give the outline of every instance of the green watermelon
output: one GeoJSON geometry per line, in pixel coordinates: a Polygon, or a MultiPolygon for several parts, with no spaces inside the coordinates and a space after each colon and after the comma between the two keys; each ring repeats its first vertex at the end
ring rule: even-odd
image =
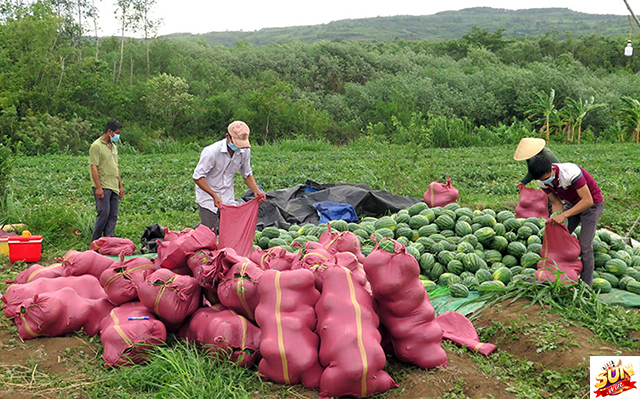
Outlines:
{"type": "Polygon", "coordinates": [[[450,238],[455,236],[455,233],[451,230],[442,230],[438,233],[441,235],[445,237],[446,238],[450,238]]]}
{"type": "MultiPolygon", "coordinates": [[[[522,266],[515,266],[510,268],[511,271],[513,276],[520,274],[521,274],[524,269],[522,266]]],[[[533,270],[535,270],[534,268],[533,270]]]]}
{"type": "Polygon", "coordinates": [[[436,262],[435,257],[430,253],[426,252],[421,255],[419,260],[419,264],[421,268],[425,273],[431,270],[433,266],[434,266],[436,262]]]}
{"type": "Polygon", "coordinates": [[[501,223],[497,223],[492,227],[497,237],[498,236],[504,236],[506,233],[507,232],[505,226],[501,223]]]}
{"type": "Polygon", "coordinates": [[[520,242],[514,241],[516,242],[511,242],[508,244],[507,251],[509,254],[519,259],[526,252],[526,248],[525,245],[520,242]]]}
{"type": "Polygon", "coordinates": [[[261,247],[259,248],[265,249],[269,248],[269,244],[270,238],[262,236],[258,241],[257,245],[261,247]]]}
{"type": "Polygon", "coordinates": [[[542,258],[537,253],[527,252],[521,257],[520,262],[521,266],[524,268],[536,268],[538,263],[538,261],[542,258]]]}
{"type": "Polygon", "coordinates": [[[506,288],[505,284],[498,280],[494,280],[492,281],[486,281],[481,283],[478,287],[478,291],[481,295],[493,292],[503,292],[506,288]]]}
{"type": "Polygon", "coordinates": [[[416,248],[420,254],[421,255],[425,252],[425,248],[423,244],[417,242],[413,242],[408,245],[415,248],[416,248]]]}
{"type": "Polygon", "coordinates": [[[456,219],[458,219],[463,216],[467,216],[470,220],[471,219],[474,217],[473,212],[471,209],[464,207],[460,207],[454,211],[456,216],[456,219]]]}
{"type": "Polygon", "coordinates": [[[469,293],[469,289],[463,284],[459,283],[454,283],[449,286],[450,293],[451,291],[451,296],[455,298],[464,298],[468,297],[469,293]]]}
{"type": "Polygon", "coordinates": [[[410,218],[409,222],[409,226],[413,229],[419,230],[421,227],[429,225],[430,223],[429,219],[425,216],[421,215],[415,215],[410,218]]]}
{"type": "Polygon", "coordinates": [[[423,226],[418,229],[418,234],[422,237],[429,237],[435,234],[437,234],[440,230],[438,226],[434,224],[428,224],[430,225],[423,226]]]}
{"type": "Polygon", "coordinates": [[[460,277],[452,273],[447,272],[443,272],[440,276],[438,280],[438,284],[446,286],[449,285],[450,280],[453,279],[458,278],[460,277]]]}
{"type": "Polygon", "coordinates": [[[462,262],[455,259],[453,259],[448,262],[447,267],[447,271],[454,274],[459,275],[465,270],[463,265],[462,262]]]}
{"type": "Polygon", "coordinates": [[[518,240],[518,237],[516,233],[514,232],[510,232],[508,231],[504,236],[507,240],[509,242],[514,242],[518,240]]]}
{"type": "Polygon", "coordinates": [[[274,238],[278,238],[280,235],[280,231],[278,228],[270,226],[271,227],[266,227],[262,230],[261,235],[263,237],[270,239],[274,238]]]}
{"type": "Polygon", "coordinates": [[[329,222],[330,227],[331,225],[331,230],[336,230],[341,232],[348,231],[348,224],[346,221],[342,220],[333,220],[329,222]]]}
{"type": "Polygon", "coordinates": [[[637,281],[633,278],[629,276],[625,276],[621,278],[620,279],[618,283],[618,287],[623,290],[625,290],[627,289],[627,285],[629,282],[633,282],[637,281]]]}
{"type": "Polygon", "coordinates": [[[381,230],[379,229],[386,228],[395,231],[397,224],[398,223],[389,216],[383,216],[374,223],[374,226],[376,230],[381,230]]]}
{"type": "Polygon", "coordinates": [[[481,211],[482,213],[490,215],[495,218],[497,216],[496,211],[490,208],[486,208],[481,211]]]}
{"type": "Polygon", "coordinates": [[[501,252],[505,252],[508,246],[508,241],[505,237],[501,236],[494,236],[492,240],[490,246],[493,249],[501,252]]]}
{"type": "Polygon", "coordinates": [[[433,281],[437,281],[444,272],[444,270],[445,270],[443,265],[437,262],[436,262],[428,273],[428,275],[429,279],[433,281]]]}
{"type": "Polygon", "coordinates": [[[599,273],[600,277],[608,281],[610,284],[612,288],[617,288],[619,283],[619,279],[614,275],[610,273],[606,272],[601,272],[603,273],[599,273]]]}
{"type": "Polygon", "coordinates": [[[468,242],[463,241],[459,243],[457,247],[457,251],[461,253],[470,253],[474,251],[474,249],[473,245],[468,242]]]}
{"type": "Polygon", "coordinates": [[[622,260],[618,259],[612,259],[606,262],[604,267],[606,271],[618,277],[621,276],[626,273],[628,267],[626,263],[622,260]]]}
{"type": "Polygon", "coordinates": [[[407,246],[406,247],[406,252],[412,255],[417,260],[419,260],[421,255],[419,251],[416,247],[409,245],[407,246]]]}
{"type": "Polygon", "coordinates": [[[439,243],[441,242],[436,242],[429,248],[429,252],[437,256],[439,253],[445,250],[443,244],[439,243]]]}
{"type": "Polygon", "coordinates": [[[455,225],[455,232],[458,236],[462,237],[473,233],[473,231],[470,224],[464,221],[458,221],[455,225]]]}
{"type": "Polygon", "coordinates": [[[481,262],[485,261],[479,257],[476,253],[467,253],[463,258],[462,262],[465,269],[465,270],[470,272],[475,273],[481,268],[481,262]]]}
{"type": "Polygon", "coordinates": [[[502,282],[505,286],[506,285],[510,282],[512,277],[512,273],[509,268],[505,267],[502,267],[497,270],[493,272],[493,280],[497,280],[502,282]]]}
{"type": "Polygon", "coordinates": [[[511,268],[515,266],[519,263],[517,258],[512,255],[511,255],[508,254],[503,256],[502,261],[505,265],[507,267],[511,268]]]}
{"type": "Polygon", "coordinates": [[[463,278],[462,284],[463,284],[470,290],[477,290],[478,287],[480,283],[478,279],[474,276],[471,276],[463,278]]]}
{"type": "Polygon", "coordinates": [[[525,226],[529,228],[532,232],[532,235],[536,235],[539,233],[540,229],[537,225],[528,221],[527,221],[523,224],[523,228],[525,226]]]}
{"type": "Polygon", "coordinates": [[[477,223],[484,227],[488,227],[493,228],[493,226],[497,223],[495,218],[492,215],[488,214],[483,214],[481,215],[476,217],[472,219],[472,223],[477,223]]]}
{"type": "Polygon", "coordinates": [[[498,222],[503,223],[508,219],[515,218],[515,214],[513,212],[505,210],[504,210],[497,213],[496,218],[498,222]]]}
{"type": "Polygon", "coordinates": [[[287,245],[287,242],[284,240],[280,238],[273,238],[269,240],[268,247],[270,248],[272,247],[283,246],[287,245]]]}
{"type": "Polygon", "coordinates": [[[406,246],[408,246],[410,242],[410,240],[406,237],[400,237],[396,240],[400,243],[406,246]]]}
{"type": "Polygon", "coordinates": [[[366,257],[372,252],[374,247],[370,245],[363,245],[361,248],[361,250],[362,254],[366,257]]]}
{"type": "Polygon", "coordinates": [[[501,262],[503,256],[502,255],[499,251],[495,250],[486,250],[483,257],[486,262],[490,265],[495,264],[493,263],[501,262]]]}
{"type": "Polygon", "coordinates": [[[436,217],[435,212],[431,209],[426,209],[422,211],[418,214],[427,217],[430,223],[433,223],[436,217]]]}
{"type": "Polygon", "coordinates": [[[606,230],[603,229],[598,231],[597,234],[601,241],[602,241],[608,245],[611,244],[612,239],[610,233],[606,230]]]}
{"type": "Polygon", "coordinates": [[[421,283],[422,283],[426,291],[432,291],[439,287],[438,286],[435,282],[434,282],[430,280],[423,276],[420,276],[421,283]]]}
{"type": "Polygon", "coordinates": [[[531,235],[527,240],[527,245],[536,244],[542,244],[542,242],[541,238],[536,235],[531,235]]]}
{"type": "Polygon", "coordinates": [[[468,235],[463,236],[461,242],[467,242],[474,246],[474,247],[478,244],[478,240],[476,236],[472,234],[468,234],[468,235]]]}
{"type": "Polygon", "coordinates": [[[515,232],[516,231],[521,227],[523,223],[520,219],[512,218],[505,220],[503,223],[507,231],[515,232]]]}
{"type": "Polygon", "coordinates": [[[592,283],[592,287],[594,291],[598,291],[602,293],[608,293],[611,291],[612,287],[610,283],[610,282],[603,278],[594,278],[592,283]]]}
{"type": "Polygon", "coordinates": [[[444,250],[437,254],[437,261],[444,265],[448,265],[448,264],[451,260],[455,259],[455,253],[454,253],[450,251],[444,250]]]}
{"type": "Polygon", "coordinates": [[[478,239],[478,241],[484,245],[486,242],[486,244],[490,244],[495,235],[495,233],[492,228],[488,227],[482,227],[474,232],[474,234],[478,239]]]}
{"type": "Polygon", "coordinates": [[[538,254],[540,254],[542,250],[542,245],[540,244],[529,244],[527,247],[527,252],[532,252],[538,254]]]}
{"type": "Polygon", "coordinates": [[[532,234],[534,234],[532,230],[529,226],[525,225],[523,225],[517,230],[517,234],[519,238],[523,240],[527,240],[532,234]]]}
{"type": "Polygon", "coordinates": [[[404,223],[408,224],[410,220],[411,216],[408,212],[399,212],[391,216],[397,223],[404,223]]]}
{"type": "Polygon", "coordinates": [[[487,281],[491,281],[493,280],[493,276],[491,272],[485,269],[478,269],[480,270],[476,271],[475,276],[480,283],[487,281]]]}
{"type": "Polygon", "coordinates": [[[630,281],[632,282],[628,282],[626,286],[627,291],[631,292],[635,294],[639,294],[640,296],[640,282],[634,281],[630,281]]]}
{"type": "Polygon", "coordinates": [[[409,227],[400,227],[395,230],[395,238],[404,237],[411,239],[413,232],[411,228],[409,227]]]}
{"type": "MultiPolygon", "coordinates": [[[[537,270],[538,269],[530,268],[523,268],[520,272],[519,274],[534,276],[537,270]]],[[[515,267],[511,269],[515,269],[515,267]]]]}
{"type": "Polygon", "coordinates": [[[455,226],[455,221],[449,216],[444,214],[438,217],[437,217],[434,223],[438,226],[440,230],[452,230],[455,226]]]}
{"type": "Polygon", "coordinates": [[[383,237],[384,238],[395,238],[395,234],[394,231],[388,228],[380,228],[375,231],[375,233],[383,237]]]}
{"type": "Polygon", "coordinates": [[[417,203],[413,205],[407,209],[409,216],[411,216],[418,215],[420,212],[429,208],[428,205],[424,202],[417,202],[417,203]]]}

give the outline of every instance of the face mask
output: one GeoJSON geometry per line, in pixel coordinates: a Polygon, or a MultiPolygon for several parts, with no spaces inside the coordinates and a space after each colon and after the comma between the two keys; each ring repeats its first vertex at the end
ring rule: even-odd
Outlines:
{"type": "Polygon", "coordinates": [[[546,184],[547,185],[552,183],[555,178],[556,177],[552,175],[552,176],[547,179],[542,181],[542,183],[546,184]]]}
{"type": "Polygon", "coordinates": [[[118,141],[120,137],[120,134],[116,134],[111,138],[111,142],[114,143],[118,141]]]}
{"type": "Polygon", "coordinates": [[[238,151],[239,149],[238,147],[234,145],[231,141],[228,141],[228,145],[230,149],[231,148],[234,151],[238,151]]]}

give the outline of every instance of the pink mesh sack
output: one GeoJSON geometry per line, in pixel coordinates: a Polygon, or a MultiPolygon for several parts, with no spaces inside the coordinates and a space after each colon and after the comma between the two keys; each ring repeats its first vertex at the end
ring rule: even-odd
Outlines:
{"type": "Polygon", "coordinates": [[[319,361],[324,368],[320,382],[320,397],[339,397],[344,396],[365,397],[384,392],[397,386],[394,381],[383,369],[386,363],[386,356],[381,345],[381,336],[378,330],[379,319],[374,309],[373,299],[360,284],[355,282],[351,270],[332,264],[323,274],[323,291],[315,307],[318,319],[316,328],[320,337],[319,361]]]}
{"type": "Polygon", "coordinates": [[[90,249],[104,255],[117,256],[121,255],[128,256],[132,255],[135,251],[135,243],[131,240],[127,238],[109,237],[102,237],[90,243],[90,249]]]}
{"type": "Polygon", "coordinates": [[[140,302],[131,302],[115,308],[101,321],[100,336],[104,349],[103,354],[104,365],[114,367],[129,366],[146,362],[151,356],[149,350],[156,346],[163,345],[166,340],[167,334],[165,325],[159,320],[140,302]]]}
{"type": "Polygon", "coordinates": [[[244,316],[250,320],[255,320],[255,310],[260,300],[258,289],[259,283],[264,271],[248,259],[234,254],[234,249],[227,248],[225,251],[228,255],[234,255],[235,257],[227,257],[227,261],[232,259],[235,261],[218,283],[217,294],[220,303],[229,309],[234,311],[244,316]]]}
{"type": "Polygon", "coordinates": [[[222,265],[218,260],[219,252],[221,251],[215,250],[203,249],[197,251],[187,259],[187,264],[193,276],[198,282],[201,287],[210,290],[217,289],[217,283],[220,272],[217,268],[222,265]]]}
{"type": "Polygon", "coordinates": [[[516,216],[519,218],[526,218],[533,217],[538,218],[542,217],[547,218],[549,217],[548,208],[548,199],[547,195],[543,190],[524,187],[520,191],[519,198],[519,202],[516,208],[516,216]]]}
{"type": "Polygon", "coordinates": [[[324,245],[318,242],[308,241],[304,245],[300,251],[296,254],[292,263],[291,270],[304,269],[310,269],[316,266],[320,266],[327,262],[335,262],[335,257],[324,248],[324,245]]]}
{"type": "Polygon", "coordinates": [[[95,335],[99,332],[100,322],[113,309],[113,305],[105,298],[91,299],[79,296],[75,290],[70,287],[66,287],[56,291],[37,294],[25,300],[14,313],[14,322],[17,327],[19,336],[23,339],[29,339],[44,336],[61,336],[82,330],[89,336],[95,335]]]}
{"type": "Polygon", "coordinates": [[[457,312],[447,311],[436,316],[436,320],[443,331],[443,337],[453,342],[466,347],[472,350],[487,356],[498,348],[496,345],[489,343],[481,343],[475,328],[469,319],[460,313],[457,312]]]}
{"type": "Polygon", "coordinates": [[[168,323],[173,324],[169,328],[176,328],[180,324],[199,307],[201,300],[201,289],[194,277],[178,275],[167,269],[159,269],[149,275],[145,281],[138,288],[138,296],[141,302],[152,312],[168,323]]]}
{"type": "Polygon", "coordinates": [[[259,364],[259,373],[264,379],[282,384],[295,384],[300,382],[309,389],[320,389],[320,376],[323,370],[318,360],[319,339],[315,332],[316,326],[316,319],[315,305],[321,294],[314,288],[314,274],[308,270],[302,269],[282,272],[273,270],[265,270],[259,285],[260,302],[255,312],[258,325],[263,333],[260,348],[262,359],[259,364]]]}
{"type": "Polygon", "coordinates": [[[144,282],[148,275],[154,272],[157,268],[150,259],[135,257],[124,261],[122,256],[120,261],[116,261],[112,266],[104,271],[100,277],[100,283],[104,289],[109,300],[116,306],[139,299],[138,298],[138,286],[144,282]]]}
{"type": "Polygon", "coordinates": [[[251,253],[258,215],[259,202],[257,198],[237,206],[221,204],[220,208],[219,248],[233,248],[240,256],[247,256],[251,253]]]}
{"type": "Polygon", "coordinates": [[[66,253],[62,259],[62,265],[64,276],[78,276],[86,274],[89,274],[99,279],[101,274],[115,262],[115,260],[107,256],[102,255],[90,250],[88,251],[82,252],[71,250],[66,253]]]}
{"type": "Polygon", "coordinates": [[[47,278],[37,279],[29,283],[23,284],[15,284],[7,288],[5,294],[0,298],[4,304],[3,312],[7,318],[12,318],[19,307],[26,299],[31,298],[37,294],[41,294],[47,292],[54,292],[66,287],[74,289],[78,295],[85,298],[94,299],[106,298],[106,295],[99,282],[96,278],[90,275],[85,275],[81,276],[77,276],[53,278],[47,278]]]}
{"type": "Polygon", "coordinates": [[[28,283],[34,280],[42,278],[55,278],[59,277],[64,276],[63,268],[61,263],[55,263],[45,267],[39,264],[35,264],[26,269],[22,271],[16,276],[15,280],[6,280],[4,284],[23,284],[28,283]]]}
{"type": "Polygon", "coordinates": [[[439,183],[437,180],[430,183],[428,188],[423,197],[424,202],[430,207],[442,207],[450,203],[455,203],[459,195],[458,191],[451,183],[451,178],[447,177],[446,183],[439,183]]]}
{"type": "Polygon", "coordinates": [[[579,259],[581,252],[579,241],[577,238],[570,234],[567,228],[564,224],[558,225],[547,222],[545,226],[542,247],[540,255],[543,259],[538,262],[538,269],[535,275],[537,281],[555,281],[559,269],[561,282],[567,284],[578,281],[583,268],[582,261],[579,259]]]}
{"type": "Polygon", "coordinates": [[[215,305],[210,307],[198,309],[180,330],[177,336],[196,342],[202,346],[211,354],[214,359],[228,359],[243,367],[252,367],[260,356],[259,351],[262,331],[243,316],[225,308],[221,305],[215,305]]]}
{"type": "Polygon", "coordinates": [[[371,285],[381,322],[388,331],[398,359],[404,362],[410,363],[424,369],[430,369],[440,366],[445,366],[447,361],[446,352],[441,348],[442,330],[435,320],[435,312],[430,303],[428,294],[419,279],[420,269],[418,262],[413,256],[407,253],[404,245],[394,240],[384,239],[380,242],[393,241],[393,254],[376,247],[365,260],[364,268],[371,285]]]}
{"type": "Polygon", "coordinates": [[[38,279],[26,284],[16,284],[8,287],[4,295],[0,298],[5,304],[3,311],[6,317],[10,318],[14,316],[16,310],[26,299],[31,298],[35,295],[41,293],[57,291],[65,287],[69,287],[75,290],[80,296],[92,299],[106,298],[106,295],[96,278],[90,275],[81,276],[61,277],[52,279],[48,278],[38,279]]]}
{"type": "Polygon", "coordinates": [[[173,269],[187,267],[187,261],[188,257],[197,251],[203,249],[208,249],[213,250],[217,249],[217,238],[214,232],[207,227],[201,224],[195,229],[172,240],[165,242],[158,241],[158,256],[155,263],[157,266],[169,269],[173,269]]]}
{"type": "Polygon", "coordinates": [[[257,250],[250,253],[249,258],[251,260],[263,270],[280,270],[278,271],[290,270],[297,254],[287,251],[285,248],[276,246],[263,250],[257,250]]]}
{"type": "Polygon", "coordinates": [[[339,232],[341,231],[331,231],[330,221],[328,224],[329,231],[323,232],[319,238],[319,242],[325,247],[329,253],[334,254],[341,252],[349,252],[354,254],[359,262],[363,263],[365,258],[362,253],[359,239],[355,234],[349,231],[339,232]]]}

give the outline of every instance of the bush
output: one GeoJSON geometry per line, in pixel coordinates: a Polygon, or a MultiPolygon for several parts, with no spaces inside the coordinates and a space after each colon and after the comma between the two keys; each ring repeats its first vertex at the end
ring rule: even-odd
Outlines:
{"type": "Polygon", "coordinates": [[[3,214],[6,207],[6,201],[8,189],[9,177],[11,175],[12,161],[12,153],[10,149],[2,144],[0,144],[0,210],[3,214]]]}

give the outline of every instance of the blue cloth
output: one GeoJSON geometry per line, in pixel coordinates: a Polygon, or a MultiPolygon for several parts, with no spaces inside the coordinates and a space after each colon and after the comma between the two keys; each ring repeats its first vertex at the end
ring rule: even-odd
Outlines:
{"type": "Polygon", "coordinates": [[[337,203],[329,201],[324,201],[322,202],[313,203],[313,205],[316,209],[320,218],[319,223],[326,223],[332,220],[344,220],[348,222],[358,222],[358,217],[354,208],[350,204],[342,203],[337,203]]]}

